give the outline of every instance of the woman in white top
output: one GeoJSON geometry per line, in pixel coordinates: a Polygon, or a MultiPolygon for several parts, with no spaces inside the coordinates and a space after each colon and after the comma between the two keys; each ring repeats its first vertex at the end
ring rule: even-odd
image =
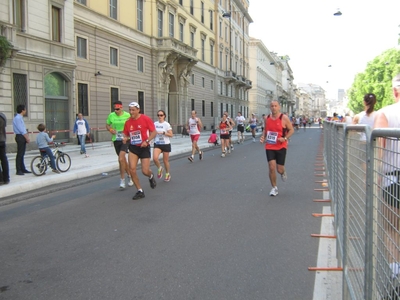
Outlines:
{"type": "Polygon", "coordinates": [[[154,141],[153,158],[154,163],[158,169],[157,176],[160,180],[163,176],[163,168],[160,163],[159,159],[159,155],[163,152],[163,160],[166,172],[164,181],[169,182],[171,178],[170,174],[169,153],[171,152],[171,148],[170,137],[173,137],[173,133],[171,125],[165,121],[166,114],[162,109],[157,112],[158,121],[154,123],[157,134],[154,141]]]}
{"type": "Polygon", "coordinates": [[[371,93],[364,95],[364,111],[358,114],[358,123],[356,124],[364,124],[368,125],[372,128],[373,128],[375,116],[376,116],[376,112],[374,110],[374,106],[376,103],[376,98],[375,94],[371,93]]]}

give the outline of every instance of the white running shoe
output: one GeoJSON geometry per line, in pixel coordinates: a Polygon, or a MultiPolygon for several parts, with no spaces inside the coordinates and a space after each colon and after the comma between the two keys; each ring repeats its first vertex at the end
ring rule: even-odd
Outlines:
{"type": "Polygon", "coordinates": [[[131,176],[128,176],[129,182],[128,181],[128,186],[130,186],[130,187],[134,185],[134,181],[133,183],[131,176]]]}
{"type": "Polygon", "coordinates": [[[283,174],[281,174],[281,178],[283,182],[286,182],[287,178],[287,175],[285,170],[283,174]]]}
{"type": "Polygon", "coordinates": [[[119,185],[120,189],[125,189],[126,185],[125,184],[125,177],[124,179],[120,179],[120,187],[119,185]]]}
{"type": "Polygon", "coordinates": [[[255,143],[255,138],[253,136],[253,143],[255,143]]]}
{"type": "Polygon", "coordinates": [[[229,146],[228,145],[227,153],[230,154],[231,152],[231,150],[229,146]]]}
{"type": "Polygon", "coordinates": [[[225,153],[223,153],[222,152],[221,157],[225,157],[225,153]]]}
{"type": "Polygon", "coordinates": [[[231,145],[231,149],[233,152],[234,149],[233,145],[231,145]]]}
{"type": "Polygon", "coordinates": [[[278,189],[279,188],[276,187],[272,188],[269,195],[272,196],[277,196],[278,194],[278,189]]]}

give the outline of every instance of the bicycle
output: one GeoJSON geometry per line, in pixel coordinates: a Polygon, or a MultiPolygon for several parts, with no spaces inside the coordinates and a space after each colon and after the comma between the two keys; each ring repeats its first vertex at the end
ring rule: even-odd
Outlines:
{"type": "MultiPolygon", "coordinates": [[[[50,165],[50,158],[45,151],[40,151],[40,155],[33,158],[31,162],[31,170],[35,176],[39,176],[44,175],[50,165]]],[[[54,149],[52,149],[53,154],[56,160],[56,168],[61,172],[66,172],[70,169],[71,165],[71,159],[69,155],[63,152],[59,148],[63,143],[54,142],[54,149]]]]}

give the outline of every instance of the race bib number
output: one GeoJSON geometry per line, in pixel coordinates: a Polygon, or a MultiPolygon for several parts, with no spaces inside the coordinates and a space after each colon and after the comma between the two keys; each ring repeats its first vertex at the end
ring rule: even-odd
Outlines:
{"type": "Polygon", "coordinates": [[[116,141],[122,141],[123,137],[123,135],[122,131],[117,131],[116,134],[116,141]]]}
{"type": "Polygon", "coordinates": [[[221,129],[221,135],[224,135],[228,134],[227,130],[223,129],[221,129]]]}
{"type": "Polygon", "coordinates": [[[130,133],[130,140],[131,145],[138,145],[142,144],[143,140],[142,142],[142,136],[140,130],[135,131],[131,132],[130,133]]]}
{"type": "Polygon", "coordinates": [[[275,132],[267,131],[266,142],[266,143],[271,144],[275,144],[277,143],[278,133],[279,132],[275,132]]]}
{"type": "Polygon", "coordinates": [[[162,135],[158,134],[158,139],[156,143],[157,144],[165,144],[165,141],[164,136],[165,135],[161,134],[162,135]]]}

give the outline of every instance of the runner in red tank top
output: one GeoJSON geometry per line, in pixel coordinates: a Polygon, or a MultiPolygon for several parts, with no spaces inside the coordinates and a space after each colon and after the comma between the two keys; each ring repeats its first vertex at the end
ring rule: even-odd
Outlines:
{"type": "Polygon", "coordinates": [[[278,188],[276,182],[276,171],[280,174],[283,181],[286,181],[287,177],[284,165],[285,161],[287,146],[287,141],[294,132],[292,124],[287,116],[280,113],[280,106],[277,100],[272,100],[270,106],[271,114],[265,117],[265,127],[260,139],[260,143],[266,142],[265,146],[269,169],[269,176],[272,187],[269,196],[278,196],[278,188]]]}

